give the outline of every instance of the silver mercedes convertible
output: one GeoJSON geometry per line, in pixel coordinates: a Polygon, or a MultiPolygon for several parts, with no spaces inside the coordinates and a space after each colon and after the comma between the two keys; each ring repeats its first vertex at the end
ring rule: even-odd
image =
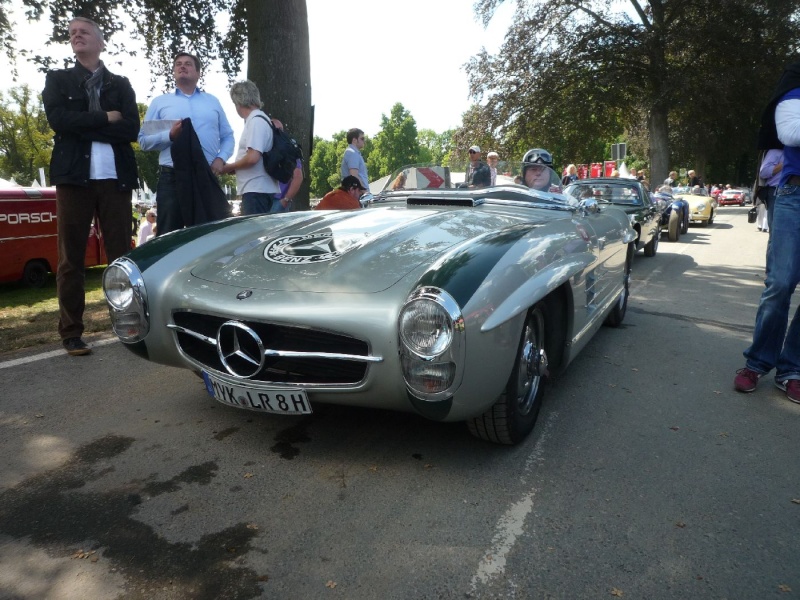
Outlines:
{"type": "Polygon", "coordinates": [[[625,212],[595,199],[564,196],[556,173],[538,165],[507,166],[494,187],[469,187],[454,169],[436,165],[414,165],[397,172],[378,195],[362,198],[365,209],[346,211],[310,211],[232,218],[159,236],[117,260],[105,271],[103,285],[116,335],[134,353],[151,361],[193,370],[203,377],[209,395],[228,406],[268,413],[309,414],[322,402],[408,411],[433,420],[466,422],[471,433],[492,443],[517,444],[533,429],[541,404],[545,380],[565,368],[603,323],[617,327],[625,316],[636,235],[625,212]]]}

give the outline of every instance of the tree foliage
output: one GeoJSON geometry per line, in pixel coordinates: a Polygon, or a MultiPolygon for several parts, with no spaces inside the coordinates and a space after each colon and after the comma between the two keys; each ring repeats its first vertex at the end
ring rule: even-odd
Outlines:
{"type": "Polygon", "coordinates": [[[417,129],[415,120],[408,110],[400,103],[395,103],[391,110],[388,118],[384,113],[381,119],[381,129],[374,139],[373,146],[366,161],[371,181],[390,174],[401,167],[415,163],[419,156],[419,146],[417,129]]]}
{"type": "Polygon", "coordinates": [[[53,146],[53,133],[48,124],[40,98],[33,94],[28,85],[10,89],[7,93],[0,92],[0,176],[9,179],[13,177],[19,184],[28,185],[39,178],[39,168],[48,168],[53,146]]]}
{"type": "MultiPolygon", "coordinates": [[[[187,50],[199,56],[205,66],[219,59],[230,81],[240,73],[245,54],[247,58],[247,77],[258,85],[267,112],[279,118],[303,147],[307,158],[311,147],[311,107],[309,38],[306,2],[302,0],[287,2],[283,0],[198,0],[181,3],[161,0],[22,0],[28,19],[41,20],[46,13],[52,25],[51,41],[57,43],[68,42],[68,21],[75,16],[86,16],[100,23],[107,40],[125,35],[143,42],[145,54],[153,68],[151,80],[165,90],[172,87],[172,57],[180,50],[187,50]]],[[[14,40],[10,33],[13,24],[2,25],[7,15],[4,6],[7,0],[0,0],[0,45],[13,54],[14,40]]],[[[298,207],[307,206],[307,183],[296,197],[298,207]]],[[[54,60],[47,55],[33,58],[44,67],[54,67],[54,60]]]]}
{"type": "MultiPolygon", "coordinates": [[[[742,153],[753,147],[758,117],[783,67],[797,48],[796,33],[800,0],[723,0],[713,3],[702,0],[629,0],[625,13],[604,0],[520,0],[513,23],[497,56],[482,51],[467,66],[472,94],[484,103],[476,109],[471,136],[481,133],[494,136],[505,148],[517,150],[533,146],[549,147],[564,164],[611,158],[595,154],[597,147],[589,148],[586,139],[603,146],[629,131],[647,134],[639,140],[650,164],[654,181],[664,178],[673,165],[693,165],[699,170],[730,171],[742,153]]],[[[475,8],[487,23],[502,0],[479,0],[475,8]]]]}
{"type": "Polygon", "coordinates": [[[418,132],[419,150],[419,154],[416,162],[423,163],[432,163],[443,164],[450,151],[454,130],[446,130],[440,134],[431,129],[423,129],[418,132]]]}

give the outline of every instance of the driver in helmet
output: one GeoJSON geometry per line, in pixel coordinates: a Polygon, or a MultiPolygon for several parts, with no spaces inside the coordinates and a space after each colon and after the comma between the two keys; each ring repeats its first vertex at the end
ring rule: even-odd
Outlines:
{"type": "Polygon", "coordinates": [[[551,154],[546,149],[536,148],[526,152],[522,160],[522,172],[524,185],[531,189],[548,192],[551,186],[551,171],[553,163],[551,154]]]}

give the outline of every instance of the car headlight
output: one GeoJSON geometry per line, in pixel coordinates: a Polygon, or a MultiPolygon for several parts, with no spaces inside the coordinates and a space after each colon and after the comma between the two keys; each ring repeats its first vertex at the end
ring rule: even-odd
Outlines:
{"type": "Polygon", "coordinates": [[[460,308],[454,299],[445,291],[434,287],[425,287],[417,290],[409,296],[399,315],[398,322],[398,332],[400,340],[401,363],[405,380],[411,392],[424,400],[439,400],[456,383],[459,365],[463,365],[464,336],[464,324],[460,308]]]}
{"type": "Polygon", "coordinates": [[[399,329],[402,342],[413,353],[422,358],[432,358],[440,355],[449,348],[453,337],[453,320],[447,310],[434,299],[420,298],[406,305],[401,313],[399,329]]]}
{"type": "Polygon", "coordinates": [[[109,304],[114,308],[118,310],[124,310],[129,306],[133,298],[133,285],[130,278],[129,272],[119,264],[111,264],[105,271],[103,275],[103,283],[104,293],[109,304]]]}
{"type": "Polygon", "coordinates": [[[103,277],[103,288],[106,299],[109,305],[109,311],[114,331],[122,342],[131,343],[139,341],[145,337],[149,331],[149,314],[146,291],[141,273],[135,263],[128,258],[124,257],[113,262],[105,271],[103,277]]]}
{"type": "Polygon", "coordinates": [[[705,204],[706,203],[701,203],[697,205],[697,211],[700,212],[704,211],[706,207],[705,204]]]}

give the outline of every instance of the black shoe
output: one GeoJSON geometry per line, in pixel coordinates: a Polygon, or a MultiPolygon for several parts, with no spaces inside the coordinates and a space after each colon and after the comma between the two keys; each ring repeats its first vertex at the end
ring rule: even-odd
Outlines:
{"type": "Polygon", "coordinates": [[[63,345],[67,353],[72,356],[86,355],[91,353],[91,348],[79,337],[71,337],[63,340],[63,345]]]}

